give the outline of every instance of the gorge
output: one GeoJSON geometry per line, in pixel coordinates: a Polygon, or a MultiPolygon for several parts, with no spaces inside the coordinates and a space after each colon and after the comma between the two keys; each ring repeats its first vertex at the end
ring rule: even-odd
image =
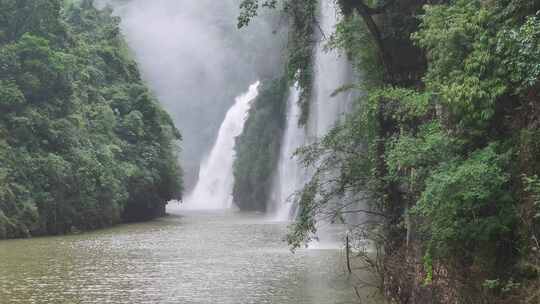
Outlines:
{"type": "Polygon", "coordinates": [[[540,302],[540,1],[515,0],[0,0],[0,261],[0,303],[257,303],[536,304],[540,302]]]}

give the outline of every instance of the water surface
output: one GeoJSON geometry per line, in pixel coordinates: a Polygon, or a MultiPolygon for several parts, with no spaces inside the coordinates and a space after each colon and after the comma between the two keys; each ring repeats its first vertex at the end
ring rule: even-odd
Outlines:
{"type": "Polygon", "coordinates": [[[86,234],[0,242],[0,303],[100,303],[130,304],[145,303],[221,303],[227,304],[258,303],[314,303],[318,304],[343,303],[358,303],[356,295],[345,272],[342,252],[338,250],[301,250],[293,255],[282,240],[286,232],[286,225],[268,222],[260,215],[253,214],[185,212],[147,223],[124,225],[115,228],[86,234]]]}

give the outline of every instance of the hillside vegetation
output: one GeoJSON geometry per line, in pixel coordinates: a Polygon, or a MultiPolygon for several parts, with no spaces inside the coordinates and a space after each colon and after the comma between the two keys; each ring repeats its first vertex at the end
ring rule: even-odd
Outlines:
{"type": "Polygon", "coordinates": [[[234,180],[233,195],[235,204],[242,210],[266,211],[268,202],[271,198],[271,193],[274,180],[274,171],[279,160],[280,150],[285,124],[287,101],[287,81],[283,78],[263,82],[259,96],[254,100],[249,112],[242,134],[236,140],[235,147],[236,157],[234,163],[234,180]]]}
{"type": "MultiPolygon", "coordinates": [[[[299,150],[305,164],[315,172],[311,180],[297,196],[300,213],[289,236],[290,244],[296,249],[312,238],[321,217],[344,220],[344,214],[354,212],[368,214],[369,220],[362,225],[351,225],[351,237],[361,240],[367,236],[374,242],[375,254],[359,254],[378,276],[377,286],[395,303],[540,303],[540,269],[540,181],[540,2],[528,0],[376,0],[370,1],[336,0],[344,16],[327,41],[329,47],[343,50],[364,79],[352,88],[363,93],[354,112],[349,113],[347,120],[318,142],[299,150]],[[334,207],[335,200],[369,201],[370,210],[348,210],[334,207]],[[323,177],[338,170],[337,178],[329,182],[323,177]]],[[[311,10],[314,1],[286,1],[285,11],[293,21],[291,36],[306,33],[308,42],[313,33],[303,30],[317,23],[317,14],[300,14],[297,9],[311,10]]],[[[245,25],[261,6],[277,7],[277,1],[244,0],[241,20],[245,25]]]]}
{"type": "Polygon", "coordinates": [[[178,143],[181,137],[169,118],[143,83],[137,66],[131,57],[119,30],[119,21],[109,9],[96,10],[91,1],[68,1],[0,0],[0,238],[27,237],[32,235],[57,234],[103,227],[122,221],[144,220],[162,215],[167,201],[181,196],[181,172],[177,163],[178,143]]]}

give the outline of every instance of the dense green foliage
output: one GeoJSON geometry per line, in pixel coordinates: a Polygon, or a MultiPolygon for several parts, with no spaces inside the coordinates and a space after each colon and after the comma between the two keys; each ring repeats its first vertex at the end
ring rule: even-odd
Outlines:
{"type": "Polygon", "coordinates": [[[273,176],[280,154],[281,141],[284,130],[287,102],[287,79],[281,78],[263,83],[259,96],[252,103],[243,132],[236,140],[236,156],[234,164],[234,184],[233,195],[235,204],[243,210],[252,210],[265,211],[269,200],[272,188],[273,176]]]}
{"type": "MultiPolygon", "coordinates": [[[[355,87],[364,91],[354,112],[323,139],[299,151],[306,166],[313,167],[314,177],[297,196],[300,214],[288,238],[294,248],[310,239],[316,230],[316,222],[322,215],[340,218],[347,205],[334,202],[369,200],[371,209],[357,211],[371,214],[369,225],[351,226],[352,234],[363,237],[368,234],[380,250],[376,260],[369,263],[380,275],[381,289],[397,303],[539,303],[540,259],[538,203],[538,175],[540,171],[539,127],[540,123],[540,2],[521,0],[363,1],[339,0],[338,4],[345,16],[337,27],[329,45],[345,49],[355,67],[367,78],[355,87]],[[323,177],[336,169],[339,173],[329,182],[323,177]]],[[[311,1],[303,1],[308,8],[311,1]]]]}
{"type": "Polygon", "coordinates": [[[0,0],[0,238],[63,233],[109,226],[122,220],[139,220],[161,215],[168,200],[179,197],[181,188],[181,176],[177,161],[177,145],[180,135],[141,80],[136,64],[131,58],[119,30],[119,20],[107,9],[101,11],[94,8],[91,0],[75,4],[58,0],[45,1],[23,0],[0,0]]]}
{"type": "MultiPolygon", "coordinates": [[[[370,59],[386,60],[386,72],[378,79],[371,77],[361,87],[368,89],[357,113],[351,114],[351,121],[359,122],[338,127],[319,143],[301,152],[311,164],[334,162],[331,168],[340,168],[341,176],[331,187],[359,194],[369,188],[373,210],[382,214],[382,245],[387,253],[387,271],[386,292],[396,300],[405,301],[421,297],[425,290],[419,285],[405,292],[397,292],[391,286],[412,283],[419,276],[425,276],[424,284],[469,303],[511,301],[519,297],[519,291],[501,293],[496,289],[487,289],[484,280],[495,279],[502,286],[519,278],[528,286],[527,277],[538,277],[538,258],[531,257],[537,250],[537,228],[529,229],[535,218],[534,208],[521,180],[521,175],[536,175],[540,167],[540,160],[536,151],[538,112],[540,25],[535,14],[539,4],[519,1],[457,1],[424,7],[421,23],[407,35],[408,28],[384,27],[379,48],[391,48],[402,42],[400,37],[410,35],[409,48],[421,47],[413,56],[426,56],[427,71],[412,78],[423,66],[402,67],[398,61],[409,59],[407,53],[375,58],[372,47],[355,43],[362,37],[351,28],[359,16],[351,12],[338,26],[334,40],[337,47],[345,47],[361,69],[370,70],[374,66],[370,59]],[[392,264],[392,259],[402,259],[405,250],[424,256],[420,273],[412,263],[408,269],[392,264]],[[357,183],[363,185],[363,189],[351,186],[357,183]],[[524,142],[524,133],[530,134],[524,142]]],[[[332,199],[343,197],[343,193],[318,189],[305,200],[306,192],[314,192],[313,187],[307,187],[298,199],[302,210],[324,210],[332,199]]],[[[390,23],[396,15],[411,13],[403,8],[408,6],[399,2],[386,7],[384,22],[390,23]]],[[[306,228],[301,217],[293,235],[306,228]]],[[[370,16],[364,14],[363,18],[368,24],[370,16]]],[[[296,247],[301,239],[292,239],[296,247]]],[[[445,301],[441,298],[433,298],[437,303],[445,301]]],[[[370,32],[368,27],[355,29],[370,32]]],[[[316,218],[316,214],[309,214],[308,219],[316,218]]],[[[421,13],[420,6],[412,14],[421,13]]]]}

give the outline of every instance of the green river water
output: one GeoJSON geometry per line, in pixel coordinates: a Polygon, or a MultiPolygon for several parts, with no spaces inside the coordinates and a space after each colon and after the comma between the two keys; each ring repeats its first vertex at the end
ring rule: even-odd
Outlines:
{"type": "Polygon", "coordinates": [[[287,230],[286,224],[268,222],[261,215],[217,212],[202,213],[196,212],[181,213],[177,211],[168,217],[147,223],[123,225],[110,229],[76,235],[4,241],[0,242],[0,303],[45,303],[58,304],[71,303],[114,304],[163,303],[217,303],[221,304],[266,303],[314,303],[318,304],[345,303],[359,303],[357,296],[346,273],[343,252],[337,249],[305,249],[292,254],[283,239],[287,230]]]}

